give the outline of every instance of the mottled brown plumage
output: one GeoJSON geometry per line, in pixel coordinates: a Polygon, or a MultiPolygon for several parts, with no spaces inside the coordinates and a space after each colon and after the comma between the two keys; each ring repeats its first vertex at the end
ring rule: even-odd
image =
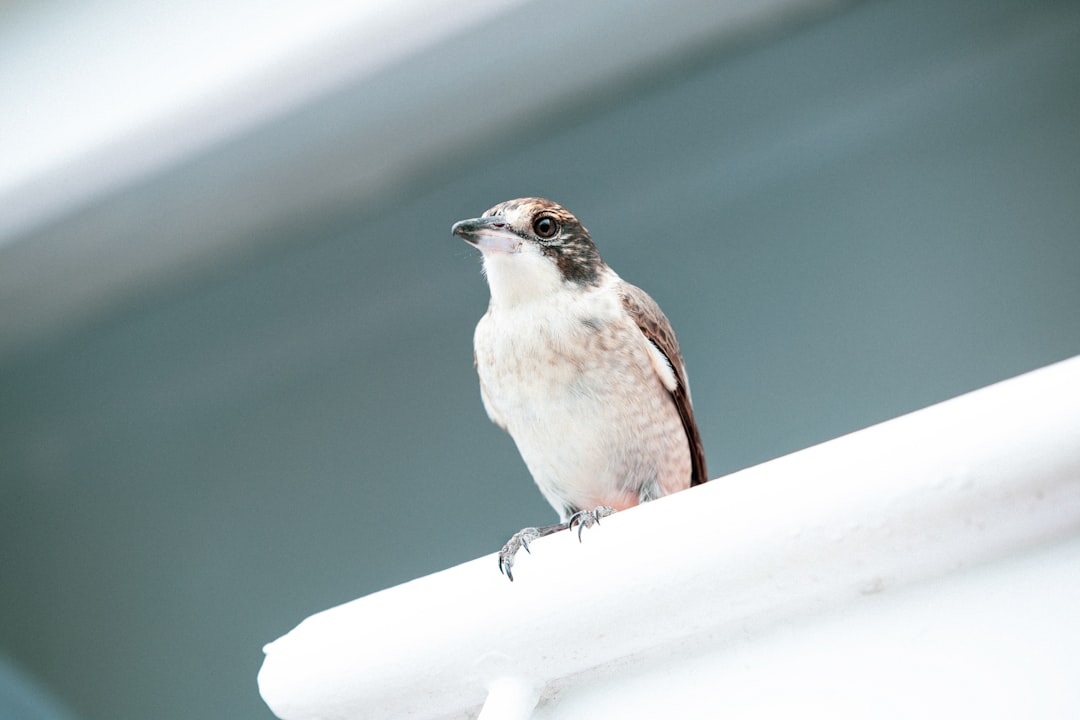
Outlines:
{"type": "Polygon", "coordinates": [[[673,328],[655,301],[637,286],[626,284],[622,296],[623,305],[646,337],[667,359],[676,375],[677,385],[671,394],[684,428],[690,448],[693,469],[690,486],[707,482],[708,478],[704,449],[694,415],[685,366],[673,328]]]}

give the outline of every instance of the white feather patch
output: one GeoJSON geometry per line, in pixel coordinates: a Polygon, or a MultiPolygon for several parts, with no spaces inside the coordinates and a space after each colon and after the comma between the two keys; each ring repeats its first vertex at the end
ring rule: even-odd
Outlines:
{"type": "Polygon", "coordinates": [[[664,386],[670,392],[674,393],[678,385],[676,375],[668,359],[652,341],[647,341],[651,365],[664,386]]]}

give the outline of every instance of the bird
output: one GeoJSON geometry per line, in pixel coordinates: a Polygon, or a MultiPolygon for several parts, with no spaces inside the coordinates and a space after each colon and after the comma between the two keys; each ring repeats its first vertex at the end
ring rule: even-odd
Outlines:
{"type": "Polygon", "coordinates": [[[530,197],[501,202],[475,218],[454,223],[452,233],[479,249],[490,294],[489,306],[474,330],[474,357],[482,402],[490,419],[511,436],[542,495],[558,514],[559,523],[521,529],[498,553],[499,568],[512,582],[514,557],[534,539],[577,526],[579,534],[608,515],[708,481],[705,454],[693,410],[686,369],[673,328],[659,306],[646,292],[627,282],[604,262],[587,229],[569,210],[551,200],[530,197]]]}

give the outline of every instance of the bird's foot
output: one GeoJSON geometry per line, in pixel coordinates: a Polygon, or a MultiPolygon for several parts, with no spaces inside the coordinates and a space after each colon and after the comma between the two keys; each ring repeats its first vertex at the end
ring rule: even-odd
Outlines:
{"type": "Polygon", "coordinates": [[[609,516],[617,512],[614,508],[607,506],[601,506],[589,511],[579,511],[570,516],[566,522],[548,526],[525,528],[514,534],[498,553],[498,563],[500,571],[513,581],[512,569],[516,555],[522,549],[530,553],[529,543],[534,540],[543,537],[568,529],[572,529],[576,525],[578,529],[579,543],[584,528],[599,524],[601,518],[609,516]]]}
{"type": "Polygon", "coordinates": [[[530,552],[528,543],[542,536],[540,530],[534,527],[527,527],[514,534],[498,553],[498,561],[500,572],[506,575],[509,580],[513,582],[512,568],[516,554],[523,548],[528,552],[530,552]]]}
{"type": "Polygon", "coordinates": [[[566,527],[571,530],[577,524],[579,541],[581,541],[583,530],[594,525],[599,525],[601,518],[610,516],[617,511],[609,506],[600,506],[590,511],[581,510],[575,513],[567,520],[566,527]]]}

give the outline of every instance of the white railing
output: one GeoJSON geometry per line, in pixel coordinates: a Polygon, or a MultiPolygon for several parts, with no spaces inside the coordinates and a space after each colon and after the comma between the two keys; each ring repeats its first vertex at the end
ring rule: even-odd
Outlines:
{"type": "Polygon", "coordinates": [[[313,615],[267,648],[258,683],[264,700],[280,718],[488,718],[760,716],[766,710],[803,715],[808,703],[842,717],[936,715],[1080,715],[1075,649],[1080,643],[1080,398],[1080,356],[604,519],[579,542],[568,532],[540,540],[516,563],[514,584],[499,574],[493,554],[313,615]]]}

